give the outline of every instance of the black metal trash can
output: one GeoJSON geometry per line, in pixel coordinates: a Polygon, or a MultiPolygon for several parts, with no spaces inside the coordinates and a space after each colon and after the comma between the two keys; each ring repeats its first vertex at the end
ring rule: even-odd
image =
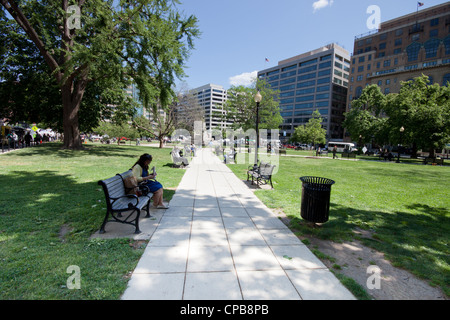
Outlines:
{"type": "Polygon", "coordinates": [[[336,182],[327,178],[315,177],[308,177],[301,177],[302,185],[302,191],[301,214],[302,218],[310,222],[319,223],[323,223],[328,221],[329,217],[331,186],[336,182]]]}

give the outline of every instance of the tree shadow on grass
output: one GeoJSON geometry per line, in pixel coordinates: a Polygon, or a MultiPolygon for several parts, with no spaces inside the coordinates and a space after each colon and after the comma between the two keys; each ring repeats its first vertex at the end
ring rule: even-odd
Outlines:
{"type": "Polygon", "coordinates": [[[40,229],[44,226],[33,224],[39,216],[40,221],[45,221],[50,230],[63,223],[75,223],[91,229],[95,224],[100,224],[104,211],[100,213],[99,198],[104,202],[103,193],[95,182],[78,183],[70,175],[62,175],[49,170],[31,172],[15,171],[0,176],[0,185],[4,186],[0,196],[0,217],[5,218],[8,223],[1,227],[12,232],[34,231],[33,227],[40,229]]]}
{"type": "Polygon", "coordinates": [[[87,156],[108,157],[129,157],[136,152],[133,146],[104,145],[87,145],[81,150],[76,150],[62,149],[62,143],[46,143],[44,144],[23,149],[21,149],[21,152],[16,152],[10,155],[26,157],[39,156],[49,156],[61,158],[70,158],[87,156]]]}

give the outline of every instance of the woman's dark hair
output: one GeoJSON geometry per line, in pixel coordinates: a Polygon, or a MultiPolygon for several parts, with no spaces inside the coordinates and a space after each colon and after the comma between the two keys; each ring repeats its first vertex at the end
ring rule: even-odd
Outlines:
{"type": "Polygon", "coordinates": [[[132,168],[137,164],[139,164],[143,169],[148,170],[148,165],[145,165],[145,162],[148,160],[152,161],[152,156],[150,154],[144,153],[146,154],[141,155],[139,159],[132,167],[132,168]]]}

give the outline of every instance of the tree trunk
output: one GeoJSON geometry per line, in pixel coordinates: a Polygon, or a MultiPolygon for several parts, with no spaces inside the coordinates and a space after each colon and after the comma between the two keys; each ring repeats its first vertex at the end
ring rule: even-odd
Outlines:
{"type": "Polygon", "coordinates": [[[163,148],[164,146],[164,138],[162,137],[160,138],[159,139],[159,148],[163,148]]]}
{"type": "Polygon", "coordinates": [[[73,83],[68,81],[61,89],[62,98],[63,106],[63,118],[64,140],[64,144],[63,149],[69,149],[80,150],[84,148],[82,144],[79,128],[78,115],[83,95],[85,91],[86,85],[86,81],[81,81],[74,87],[73,83]]]}
{"type": "Polygon", "coordinates": [[[418,148],[416,143],[414,142],[412,145],[412,153],[411,158],[416,159],[417,159],[418,148]]]}
{"type": "Polygon", "coordinates": [[[431,148],[430,149],[429,154],[429,158],[435,158],[436,156],[435,152],[435,148],[433,147],[431,148]]]}

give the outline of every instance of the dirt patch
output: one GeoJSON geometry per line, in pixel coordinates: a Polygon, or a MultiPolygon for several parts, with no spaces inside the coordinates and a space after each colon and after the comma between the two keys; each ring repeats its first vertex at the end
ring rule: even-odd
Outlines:
{"type": "MultiPolygon", "coordinates": [[[[438,288],[430,286],[426,281],[419,279],[408,271],[393,266],[389,261],[385,259],[384,254],[373,249],[365,246],[359,241],[337,243],[309,236],[305,238],[310,242],[306,245],[312,250],[315,249],[328,256],[334,258],[334,262],[327,259],[320,259],[328,268],[355,280],[374,300],[447,300],[445,294],[438,288]],[[372,280],[375,273],[376,272],[380,275],[379,288],[372,280]],[[368,279],[375,288],[371,289],[367,286],[368,279]],[[367,272],[369,266],[373,266],[371,271],[367,272]]],[[[280,210],[273,210],[287,226],[291,220],[280,210]]],[[[369,233],[362,230],[355,231],[362,237],[372,237],[369,233]]]]}
{"type": "Polygon", "coordinates": [[[63,224],[60,229],[58,235],[58,236],[61,241],[61,242],[65,242],[65,238],[66,234],[70,233],[73,229],[67,224],[63,224]]]}

